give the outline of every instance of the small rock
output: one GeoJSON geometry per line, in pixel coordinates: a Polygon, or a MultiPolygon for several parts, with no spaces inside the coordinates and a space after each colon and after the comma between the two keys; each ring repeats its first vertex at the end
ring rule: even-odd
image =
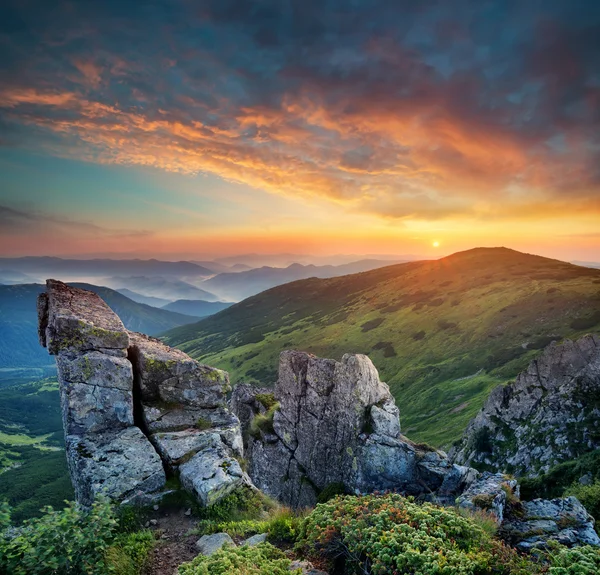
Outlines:
{"type": "Polygon", "coordinates": [[[150,525],[155,526],[159,523],[158,522],[156,519],[152,519],[149,521],[150,525]]]}
{"type": "Polygon", "coordinates": [[[581,485],[588,486],[592,484],[593,482],[593,478],[592,474],[589,472],[579,478],[579,482],[581,485]]]}
{"type": "Polygon", "coordinates": [[[159,505],[154,505],[153,508],[156,512],[157,511],[159,510],[159,505]]]}
{"type": "Polygon", "coordinates": [[[290,564],[289,569],[290,571],[294,571],[298,569],[302,569],[302,575],[329,575],[325,572],[320,570],[315,569],[311,562],[305,561],[294,561],[290,564]]]}
{"type": "Polygon", "coordinates": [[[195,544],[200,553],[207,556],[211,555],[220,549],[225,545],[229,545],[235,547],[236,545],[230,536],[226,533],[217,533],[215,534],[202,536],[195,544]]]}
{"type": "Polygon", "coordinates": [[[148,528],[150,526],[150,522],[148,521],[145,523],[145,527],[148,528]]]}
{"type": "Polygon", "coordinates": [[[186,510],[185,513],[186,516],[190,516],[192,512],[191,508],[190,508],[186,510]]]}
{"type": "Polygon", "coordinates": [[[261,534],[257,534],[251,537],[250,537],[243,542],[242,545],[255,546],[262,543],[266,541],[267,537],[267,533],[263,533],[261,534]]]}

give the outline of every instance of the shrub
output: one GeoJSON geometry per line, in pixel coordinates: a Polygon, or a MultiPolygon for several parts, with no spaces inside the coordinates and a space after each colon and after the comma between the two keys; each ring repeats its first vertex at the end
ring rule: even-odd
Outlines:
{"type": "Polygon", "coordinates": [[[212,422],[208,419],[200,417],[197,421],[195,425],[197,429],[202,431],[207,430],[212,428],[212,422]]]}
{"type": "Polygon", "coordinates": [[[120,535],[110,547],[106,550],[106,560],[109,568],[108,573],[116,575],[140,575],[148,567],[150,560],[150,554],[155,544],[154,534],[149,530],[144,530],[137,532],[124,534],[120,535]]]}
{"type": "Polygon", "coordinates": [[[268,543],[264,543],[253,547],[246,546],[234,548],[228,547],[223,548],[209,556],[199,555],[192,561],[179,566],[178,571],[179,575],[300,575],[300,569],[293,572],[289,570],[290,560],[280,550],[268,543]]]}
{"type": "Polygon", "coordinates": [[[419,341],[424,339],[426,335],[426,332],[422,330],[421,331],[414,333],[413,336],[412,336],[415,341],[419,341]]]}
{"type": "Polygon", "coordinates": [[[335,482],[326,486],[319,494],[317,498],[317,503],[325,503],[333,498],[338,495],[343,495],[348,493],[344,484],[340,482],[335,482]]]}
{"type": "Polygon", "coordinates": [[[14,537],[2,541],[3,549],[0,553],[0,559],[6,572],[16,575],[52,575],[59,573],[66,575],[103,575],[110,572],[106,556],[107,550],[114,539],[117,522],[112,507],[105,501],[98,501],[87,511],[71,502],[64,510],[56,511],[49,507],[44,508],[42,517],[27,520],[14,537]]]}
{"type": "Polygon", "coordinates": [[[267,410],[271,409],[277,402],[273,393],[260,393],[255,395],[255,399],[267,410]]]}
{"type": "Polygon", "coordinates": [[[368,321],[361,325],[361,329],[362,333],[370,331],[378,327],[384,322],[384,318],[379,317],[368,321]]]}
{"type": "Polygon", "coordinates": [[[262,414],[257,414],[250,423],[249,432],[252,437],[259,438],[262,433],[273,433],[273,421],[275,412],[279,409],[280,405],[277,401],[270,407],[266,413],[262,414]]]}
{"type": "Polygon", "coordinates": [[[590,485],[583,485],[576,483],[566,490],[565,495],[571,495],[576,497],[586,509],[597,521],[597,529],[600,528],[600,480],[598,480],[590,485]]]}
{"type": "MultiPolygon", "coordinates": [[[[337,557],[344,557],[347,571],[383,575],[401,573],[417,573],[424,575],[452,574],[473,575],[509,574],[510,565],[493,564],[495,554],[499,553],[501,544],[492,539],[487,532],[475,522],[452,510],[425,503],[421,505],[396,494],[338,497],[330,502],[318,505],[302,524],[297,548],[312,554],[322,553],[332,561],[337,557]]],[[[511,551],[503,550],[509,556],[511,551]]]]}
{"type": "Polygon", "coordinates": [[[597,575],[600,571],[600,549],[590,546],[578,547],[580,548],[569,549],[561,547],[547,553],[550,564],[547,575],[597,575]]]}

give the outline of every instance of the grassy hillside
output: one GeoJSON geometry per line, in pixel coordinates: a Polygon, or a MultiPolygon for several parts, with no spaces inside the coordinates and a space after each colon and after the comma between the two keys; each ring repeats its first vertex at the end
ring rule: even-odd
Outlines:
{"type": "Polygon", "coordinates": [[[65,499],[69,499],[73,496],[63,448],[63,436],[58,389],[58,383],[49,379],[40,381],[14,384],[0,389],[0,499],[6,499],[14,509],[14,517],[17,522],[29,517],[37,515],[43,506],[48,505],[60,507],[65,499]]]}
{"type": "Polygon", "coordinates": [[[513,378],[551,340],[572,337],[600,328],[600,271],[501,248],[482,248],[463,252],[435,261],[410,262],[334,279],[307,279],[271,289],[201,321],[169,331],[164,339],[204,362],[230,371],[233,381],[253,381],[263,385],[275,382],[279,352],[292,348],[338,359],[348,352],[368,354],[395,395],[400,408],[403,431],[412,438],[445,447],[458,438],[494,386],[513,378]]]}
{"type": "MultiPolygon", "coordinates": [[[[37,333],[36,297],[46,288],[38,284],[21,285],[0,286],[0,379],[9,378],[14,375],[15,371],[2,371],[8,369],[50,367],[54,366],[54,361],[39,344],[37,333]]],[[[153,335],[177,326],[196,321],[196,318],[134,302],[121,294],[111,289],[87,284],[71,284],[97,292],[121,318],[128,329],[139,331],[153,335]]]]}

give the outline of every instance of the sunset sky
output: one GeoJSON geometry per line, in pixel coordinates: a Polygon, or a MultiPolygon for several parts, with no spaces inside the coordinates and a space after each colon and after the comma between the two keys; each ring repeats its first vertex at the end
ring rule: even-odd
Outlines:
{"type": "Polygon", "coordinates": [[[240,253],[409,254],[431,257],[477,246],[505,246],[568,260],[600,261],[600,2],[576,0],[153,0],[142,2],[123,0],[2,0],[0,10],[0,255],[129,255],[166,258],[207,257],[240,253]]]}

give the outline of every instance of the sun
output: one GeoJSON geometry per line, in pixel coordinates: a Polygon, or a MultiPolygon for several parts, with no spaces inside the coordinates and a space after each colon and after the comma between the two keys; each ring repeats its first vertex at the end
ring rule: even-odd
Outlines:
{"type": "Polygon", "coordinates": [[[432,246],[436,248],[440,246],[440,242],[438,241],[433,241],[432,244],[432,246]]]}

